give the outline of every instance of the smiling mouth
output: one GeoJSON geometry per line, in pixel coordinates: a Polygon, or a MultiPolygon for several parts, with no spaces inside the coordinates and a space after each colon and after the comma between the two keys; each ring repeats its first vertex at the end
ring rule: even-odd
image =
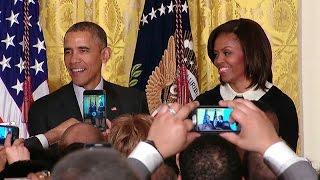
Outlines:
{"type": "Polygon", "coordinates": [[[72,73],[76,73],[85,71],[85,68],[69,68],[69,71],[72,73]]]}
{"type": "Polygon", "coordinates": [[[230,68],[224,67],[220,68],[219,69],[219,73],[223,73],[228,72],[226,71],[230,68]]]}

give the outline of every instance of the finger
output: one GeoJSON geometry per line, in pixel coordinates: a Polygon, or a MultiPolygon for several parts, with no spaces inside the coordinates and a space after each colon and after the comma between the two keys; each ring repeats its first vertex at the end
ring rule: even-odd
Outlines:
{"type": "Polygon", "coordinates": [[[154,117],[165,114],[165,112],[166,114],[169,108],[168,105],[163,104],[158,108],[158,112],[154,115],[154,117]]]}
{"type": "MultiPolygon", "coordinates": [[[[248,108],[246,105],[241,102],[235,101],[235,100],[233,101],[220,101],[219,104],[226,105],[229,107],[230,107],[234,110],[233,111],[231,114],[230,122],[234,122],[235,121],[239,123],[239,124],[243,124],[246,119],[247,119],[246,116],[251,114],[252,113],[252,109],[248,108]]],[[[241,98],[240,100],[242,100],[241,98]]]]}
{"type": "Polygon", "coordinates": [[[221,100],[218,102],[219,106],[231,107],[230,106],[229,104],[233,101],[227,100],[221,100]]]}
{"type": "Polygon", "coordinates": [[[112,127],[112,122],[108,119],[106,119],[106,123],[108,128],[111,129],[112,127]]]}
{"type": "Polygon", "coordinates": [[[170,110],[170,108],[173,109],[174,113],[175,111],[174,115],[181,109],[181,105],[178,103],[170,103],[168,104],[169,108],[170,110]]]}
{"type": "Polygon", "coordinates": [[[224,132],[226,133],[221,133],[219,134],[220,136],[233,144],[238,145],[240,140],[239,134],[238,136],[237,134],[230,132],[224,132]]]}
{"type": "Polygon", "coordinates": [[[4,143],[4,147],[10,147],[11,146],[11,142],[12,134],[10,133],[8,133],[4,143]]]}
{"type": "Polygon", "coordinates": [[[154,117],[156,116],[161,108],[161,104],[158,108],[151,113],[151,116],[154,117]]]}
{"type": "Polygon", "coordinates": [[[232,113],[231,114],[230,122],[237,122],[241,125],[243,124],[246,119],[246,114],[242,111],[239,109],[234,109],[232,113]]]}
{"type": "Polygon", "coordinates": [[[23,146],[22,149],[23,147],[23,152],[25,160],[30,160],[30,153],[28,149],[27,148],[23,146]]]}
{"type": "Polygon", "coordinates": [[[248,100],[240,99],[235,99],[237,100],[229,101],[219,101],[219,105],[221,106],[225,106],[230,107],[233,109],[239,109],[244,112],[248,112],[249,108],[247,106],[244,102],[248,100]]]}
{"type": "Polygon", "coordinates": [[[251,109],[254,110],[258,109],[254,103],[252,101],[244,99],[236,99],[236,101],[246,106],[246,107],[251,109]]]}
{"type": "Polygon", "coordinates": [[[182,119],[182,120],[187,118],[190,113],[191,112],[197,107],[199,106],[199,102],[197,101],[192,101],[194,102],[189,102],[189,103],[181,107],[181,109],[177,112],[176,117],[178,119],[182,119]]]}
{"type": "Polygon", "coordinates": [[[16,146],[23,144],[24,140],[23,138],[18,138],[20,139],[16,139],[13,143],[12,145],[18,145],[16,146]]]}
{"type": "Polygon", "coordinates": [[[73,117],[69,119],[70,122],[74,124],[79,123],[81,122],[75,118],[74,119],[73,117]]]}
{"type": "Polygon", "coordinates": [[[233,109],[237,109],[240,110],[246,114],[250,114],[252,111],[252,109],[246,105],[246,103],[244,102],[247,102],[242,100],[240,103],[240,100],[236,100],[238,101],[234,101],[233,104],[234,105],[233,109]]]}
{"type": "Polygon", "coordinates": [[[193,129],[194,125],[192,121],[193,120],[187,119],[182,122],[185,124],[185,125],[188,131],[191,131],[193,129]]]}

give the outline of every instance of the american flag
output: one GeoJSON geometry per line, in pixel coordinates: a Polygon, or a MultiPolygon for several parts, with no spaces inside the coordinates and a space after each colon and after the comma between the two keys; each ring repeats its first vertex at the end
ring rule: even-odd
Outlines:
{"type": "Polygon", "coordinates": [[[1,0],[0,3],[0,121],[3,123],[18,126],[20,130],[20,137],[28,138],[27,125],[27,116],[30,105],[33,101],[49,93],[47,82],[48,77],[46,51],[43,34],[39,21],[39,2],[36,0],[1,0]]]}
{"type": "MultiPolygon", "coordinates": [[[[174,36],[175,44],[175,52],[177,68],[175,81],[170,91],[174,88],[173,94],[177,94],[177,98],[176,101],[182,104],[194,99],[199,93],[199,89],[197,79],[197,63],[195,58],[195,54],[193,50],[193,44],[190,25],[189,14],[189,9],[187,0],[146,0],[140,22],[137,42],[130,77],[129,86],[137,88],[141,90],[145,90],[149,79],[156,66],[159,66],[159,63],[168,45],[168,41],[171,36],[174,36]]],[[[170,102],[166,96],[161,96],[163,102],[170,102]]],[[[150,103],[148,98],[149,107],[150,103]]]]}

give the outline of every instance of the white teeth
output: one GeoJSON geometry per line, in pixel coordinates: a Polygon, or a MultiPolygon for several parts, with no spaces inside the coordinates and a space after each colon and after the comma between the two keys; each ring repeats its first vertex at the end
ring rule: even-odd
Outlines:
{"type": "Polygon", "coordinates": [[[220,72],[224,72],[227,71],[228,68],[224,67],[219,69],[220,72]]]}
{"type": "Polygon", "coordinates": [[[81,72],[85,70],[84,68],[74,68],[76,69],[71,69],[72,72],[81,72]]]}

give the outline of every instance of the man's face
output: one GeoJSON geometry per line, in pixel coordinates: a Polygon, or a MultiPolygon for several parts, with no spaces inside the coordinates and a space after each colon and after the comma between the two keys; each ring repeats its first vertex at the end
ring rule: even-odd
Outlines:
{"type": "Polygon", "coordinates": [[[101,69],[102,63],[107,61],[109,57],[109,47],[102,48],[102,46],[98,39],[92,35],[89,31],[78,31],[74,32],[70,32],[66,34],[64,41],[64,59],[65,65],[72,79],[73,83],[88,90],[93,89],[99,84],[101,77],[101,69]]]}

